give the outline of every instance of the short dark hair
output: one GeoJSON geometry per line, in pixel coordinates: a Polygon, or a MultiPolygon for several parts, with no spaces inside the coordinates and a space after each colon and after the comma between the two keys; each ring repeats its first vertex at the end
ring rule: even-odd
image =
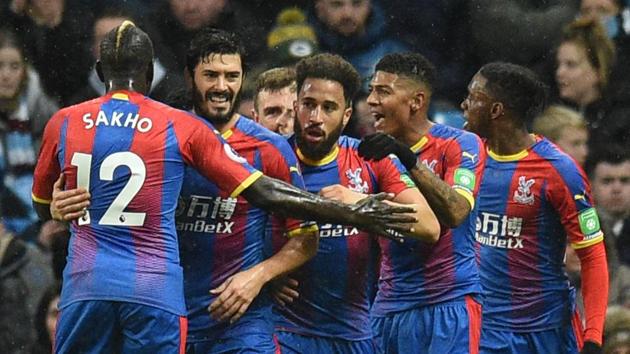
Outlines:
{"type": "Polygon", "coordinates": [[[296,92],[297,88],[296,81],[296,72],[294,68],[288,67],[279,67],[270,69],[260,74],[256,80],[255,84],[254,105],[256,111],[258,108],[258,96],[262,90],[266,90],[274,92],[279,91],[287,87],[289,88],[291,92],[296,92]]]}
{"type": "Polygon", "coordinates": [[[203,27],[192,39],[189,45],[186,55],[186,67],[189,73],[193,77],[194,70],[197,65],[204,60],[211,54],[234,54],[240,56],[243,70],[245,70],[245,64],[244,62],[245,52],[239,37],[236,33],[227,31],[212,27],[203,27]]]}
{"type": "Polygon", "coordinates": [[[502,62],[493,62],[483,66],[478,72],[487,80],[486,87],[490,94],[502,103],[506,107],[511,110],[529,127],[532,121],[543,111],[547,103],[548,89],[545,83],[541,81],[533,71],[525,67],[514,64],[502,62]]]}
{"type": "Polygon", "coordinates": [[[598,164],[603,163],[608,163],[614,165],[618,165],[630,160],[630,153],[628,147],[618,144],[612,143],[599,146],[590,152],[585,168],[590,177],[594,179],[594,171],[598,164]]]}
{"type": "Polygon", "coordinates": [[[140,29],[131,21],[124,21],[123,23],[112,30],[107,34],[100,44],[100,48],[101,56],[100,61],[104,76],[109,78],[122,79],[137,76],[146,72],[152,65],[154,55],[152,42],[148,35],[140,29]]]}
{"type": "Polygon", "coordinates": [[[383,56],[376,65],[375,71],[381,71],[406,77],[416,82],[424,84],[431,91],[434,89],[437,73],[435,66],[426,58],[422,54],[411,52],[406,52],[404,53],[394,53],[383,56]]]}
{"type": "Polygon", "coordinates": [[[298,93],[300,91],[304,82],[307,78],[324,79],[340,83],[343,88],[346,107],[350,106],[353,99],[361,85],[361,81],[360,76],[354,67],[340,56],[328,53],[322,53],[300,60],[296,66],[296,80],[298,93]]]}

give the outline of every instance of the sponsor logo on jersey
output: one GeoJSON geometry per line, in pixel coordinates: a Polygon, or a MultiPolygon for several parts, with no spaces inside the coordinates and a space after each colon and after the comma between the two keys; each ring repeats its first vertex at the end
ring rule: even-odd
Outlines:
{"type": "Polygon", "coordinates": [[[584,235],[586,240],[594,238],[600,235],[600,224],[596,210],[593,208],[589,208],[579,213],[578,218],[581,231],[584,235]]]}
{"type": "Polygon", "coordinates": [[[484,212],[480,212],[476,222],[476,241],[486,246],[508,249],[519,249],[523,248],[523,239],[521,235],[523,224],[523,219],[519,217],[510,217],[506,215],[502,215],[484,212]]]}
{"type": "Polygon", "coordinates": [[[192,195],[188,198],[180,198],[178,201],[178,206],[175,214],[178,219],[176,227],[178,231],[186,231],[210,233],[232,233],[234,224],[231,220],[237,205],[237,198],[229,198],[213,197],[197,195],[192,195]]]}
{"type": "Polygon", "coordinates": [[[328,224],[324,224],[319,226],[319,235],[321,238],[334,237],[345,237],[359,235],[359,231],[358,228],[339,225],[328,224]]]}
{"type": "Polygon", "coordinates": [[[534,196],[530,188],[535,184],[535,180],[531,179],[527,180],[525,176],[520,176],[518,181],[519,183],[517,189],[514,193],[513,198],[514,201],[520,204],[533,205],[535,200],[534,196]]]}
{"type": "Polygon", "coordinates": [[[361,173],[363,168],[358,168],[354,171],[350,169],[346,170],[345,174],[348,179],[349,183],[348,188],[356,192],[363,193],[369,193],[369,188],[367,182],[362,180],[361,173]]]}
{"type": "Polygon", "coordinates": [[[477,154],[473,154],[466,151],[465,150],[462,154],[462,157],[466,157],[470,159],[473,162],[471,163],[475,163],[476,157],[477,159],[477,154]]]}

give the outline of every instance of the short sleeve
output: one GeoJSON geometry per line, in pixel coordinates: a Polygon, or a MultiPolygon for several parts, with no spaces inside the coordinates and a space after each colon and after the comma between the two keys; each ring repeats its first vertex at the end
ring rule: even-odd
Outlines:
{"type": "Polygon", "coordinates": [[[475,204],[475,199],[478,193],[485,164],[486,156],[481,139],[472,133],[464,132],[449,143],[446,148],[445,155],[445,174],[444,179],[450,186],[467,199],[473,209],[475,204]]]}
{"type": "Polygon", "coordinates": [[[59,140],[62,135],[62,129],[65,129],[67,122],[64,118],[62,113],[58,112],[49,121],[44,130],[38,159],[35,168],[33,180],[32,195],[33,200],[38,203],[47,204],[51,203],[52,197],[53,185],[61,172],[61,167],[59,164],[58,154],[59,140]]]}

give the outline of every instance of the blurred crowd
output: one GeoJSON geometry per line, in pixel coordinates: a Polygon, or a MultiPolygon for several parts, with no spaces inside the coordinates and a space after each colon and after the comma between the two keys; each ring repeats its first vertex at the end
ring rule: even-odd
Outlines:
{"type": "MultiPolygon", "coordinates": [[[[0,241],[0,348],[14,348],[13,353],[49,351],[58,295],[60,274],[68,235],[64,225],[53,222],[39,224],[31,207],[32,174],[46,120],[60,108],[102,95],[105,91],[93,66],[99,56],[98,44],[106,33],[129,18],[150,35],[155,47],[154,75],[150,97],[167,102],[177,102],[187,82],[185,67],[188,41],[197,30],[210,25],[238,33],[246,46],[246,74],[239,111],[251,118],[255,113],[256,80],[260,73],[275,67],[291,66],[304,57],[320,52],[332,52],[342,56],[353,64],[364,79],[363,91],[355,102],[355,112],[345,134],[359,138],[374,131],[372,117],[366,108],[367,84],[377,61],[388,52],[417,51],[436,64],[439,74],[430,112],[432,120],[462,128],[464,120],[459,106],[467,91],[467,84],[481,64],[499,60],[529,66],[550,85],[550,107],[534,122],[533,131],[549,138],[582,165],[590,177],[600,219],[605,233],[611,283],[609,303],[611,307],[605,335],[605,353],[624,353],[615,349],[624,347],[630,353],[630,0],[310,0],[102,0],[4,0],[0,6],[0,241]]],[[[567,272],[575,287],[580,285],[579,264],[574,253],[567,249],[567,272]]]]}

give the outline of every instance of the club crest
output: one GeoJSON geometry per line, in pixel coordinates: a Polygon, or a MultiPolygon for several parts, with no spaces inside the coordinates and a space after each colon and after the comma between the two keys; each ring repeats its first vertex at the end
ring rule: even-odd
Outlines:
{"type": "Polygon", "coordinates": [[[362,168],[358,168],[354,170],[348,169],[345,173],[348,180],[348,188],[356,192],[363,193],[368,193],[369,189],[367,182],[362,180],[361,176],[362,168]]]}
{"type": "Polygon", "coordinates": [[[517,190],[514,193],[513,200],[518,203],[528,205],[533,205],[535,200],[532,192],[531,191],[531,187],[535,184],[535,180],[531,179],[527,180],[525,176],[520,176],[518,181],[519,183],[517,190]]]}

